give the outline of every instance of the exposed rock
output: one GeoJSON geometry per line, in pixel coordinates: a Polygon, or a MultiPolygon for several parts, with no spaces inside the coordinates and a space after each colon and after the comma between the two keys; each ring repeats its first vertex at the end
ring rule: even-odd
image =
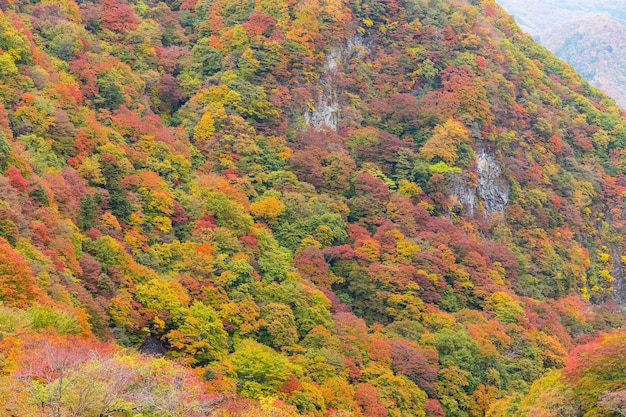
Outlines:
{"type": "Polygon", "coordinates": [[[456,199],[455,205],[461,205],[464,212],[468,215],[474,215],[476,208],[479,207],[479,201],[483,201],[482,208],[486,214],[503,212],[509,198],[509,186],[505,179],[501,176],[501,169],[496,160],[484,147],[479,147],[476,153],[476,164],[478,177],[478,181],[476,185],[472,184],[468,177],[469,173],[465,171],[453,176],[450,180],[449,185],[449,191],[456,199]]]}
{"type": "Polygon", "coordinates": [[[478,149],[476,156],[477,160],[478,182],[477,190],[484,202],[484,208],[487,213],[502,212],[507,204],[509,197],[509,185],[501,176],[501,169],[494,157],[487,152],[486,148],[482,147],[478,149]]]}
{"type": "Polygon", "coordinates": [[[339,125],[340,115],[339,95],[336,80],[341,69],[341,64],[355,54],[360,56],[366,49],[362,36],[356,35],[351,38],[341,47],[333,47],[327,55],[327,60],[324,73],[321,78],[320,85],[321,91],[317,99],[310,110],[304,113],[304,117],[308,125],[312,126],[316,129],[330,128],[336,131],[339,125]]]}
{"type": "Polygon", "coordinates": [[[471,186],[466,172],[463,172],[453,176],[450,180],[448,187],[451,195],[455,197],[456,201],[453,203],[457,206],[461,206],[464,213],[471,216],[475,211],[477,203],[476,188],[471,186]]]}
{"type": "Polygon", "coordinates": [[[166,347],[162,341],[152,336],[147,336],[144,340],[142,344],[139,349],[140,352],[147,355],[150,355],[159,357],[164,355],[167,351],[166,347]]]}
{"type": "Polygon", "coordinates": [[[320,129],[326,127],[337,130],[339,122],[339,104],[336,90],[331,84],[321,92],[315,104],[313,109],[305,113],[305,119],[308,124],[313,126],[316,129],[320,129]]]}

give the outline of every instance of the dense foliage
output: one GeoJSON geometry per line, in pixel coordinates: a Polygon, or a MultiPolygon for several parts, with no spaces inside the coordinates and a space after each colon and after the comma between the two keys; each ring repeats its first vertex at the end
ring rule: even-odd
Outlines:
{"type": "Polygon", "coordinates": [[[561,396],[580,395],[582,405],[607,412],[621,406],[622,385],[599,382],[596,390],[577,393],[596,362],[570,366],[582,344],[625,323],[616,302],[626,297],[623,271],[626,124],[616,104],[519,31],[509,16],[490,0],[457,3],[435,0],[232,0],[138,1],[0,0],[0,207],[0,409],[5,415],[36,416],[266,416],[475,416],[522,413],[538,394],[537,384],[550,384],[561,396]],[[573,383],[558,382],[564,365],[573,383]]]}

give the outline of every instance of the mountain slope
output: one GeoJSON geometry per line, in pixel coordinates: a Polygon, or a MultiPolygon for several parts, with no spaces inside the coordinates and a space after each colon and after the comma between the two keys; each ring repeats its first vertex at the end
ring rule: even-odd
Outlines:
{"type": "Polygon", "coordinates": [[[362,0],[288,1],[83,2],[0,2],[0,157],[2,201],[0,208],[0,316],[3,392],[0,405],[6,414],[43,415],[264,415],[475,416],[517,407],[534,380],[565,365],[568,349],[625,323],[617,302],[626,297],[622,264],[626,129],[619,107],[521,31],[494,2],[362,0]]]}
{"type": "Polygon", "coordinates": [[[624,80],[623,61],[626,54],[622,39],[626,32],[624,9],[625,3],[621,1],[613,2],[594,1],[578,2],[569,2],[546,0],[539,0],[531,3],[514,0],[501,0],[500,4],[513,14],[522,28],[532,35],[546,47],[571,65],[594,85],[611,95],[623,108],[626,104],[626,94],[624,90],[624,80]]]}

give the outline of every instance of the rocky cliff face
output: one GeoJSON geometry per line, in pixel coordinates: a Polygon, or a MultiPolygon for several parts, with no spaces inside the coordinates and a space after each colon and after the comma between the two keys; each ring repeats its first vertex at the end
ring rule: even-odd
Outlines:
{"type": "Polygon", "coordinates": [[[312,109],[305,113],[305,119],[308,125],[312,125],[315,129],[328,128],[335,130],[338,128],[339,120],[339,104],[336,90],[332,84],[324,82],[322,84],[323,90],[318,97],[312,109]]]}
{"type": "Polygon", "coordinates": [[[477,208],[479,208],[488,214],[503,212],[506,205],[509,199],[509,185],[506,180],[502,177],[502,171],[494,156],[484,147],[479,147],[476,153],[476,171],[478,179],[474,184],[470,179],[469,172],[462,172],[458,174],[451,179],[449,186],[451,194],[456,198],[456,203],[461,206],[463,211],[468,215],[474,215],[477,208]]]}
{"type": "Polygon", "coordinates": [[[501,169],[493,155],[489,153],[485,148],[479,148],[476,157],[477,161],[478,181],[477,190],[484,202],[484,209],[487,213],[502,212],[507,204],[509,196],[509,186],[505,179],[501,176],[501,169]]]}
{"type": "Polygon", "coordinates": [[[467,172],[462,172],[453,176],[449,181],[449,188],[450,194],[454,197],[453,202],[456,209],[460,209],[463,213],[470,216],[474,215],[477,205],[476,187],[472,185],[467,172]]]}
{"type": "Polygon", "coordinates": [[[359,56],[363,54],[367,49],[363,41],[363,37],[359,35],[355,35],[340,47],[333,47],[327,55],[327,60],[324,73],[321,78],[319,88],[321,90],[314,104],[312,103],[310,109],[304,115],[307,124],[312,126],[316,129],[329,128],[337,131],[340,117],[339,90],[337,86],[337,78],[340,74],[342,63],[351,57],[355,54],[359,56]]]}

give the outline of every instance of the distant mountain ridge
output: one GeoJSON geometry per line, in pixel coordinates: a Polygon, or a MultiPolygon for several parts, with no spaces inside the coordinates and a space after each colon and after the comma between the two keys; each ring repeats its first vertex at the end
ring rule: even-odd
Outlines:
{"type": "Polygon", "coordinates": [[[566,61],[595,86],[603,90],[613,97],[622,107],[626,107],[626,1],[583,1],[535,0],[528,1],[514,0],[500,0],[499,4],[512,14],[522,29],[533,35],[536,39],[560,58],[566,61]]]}

